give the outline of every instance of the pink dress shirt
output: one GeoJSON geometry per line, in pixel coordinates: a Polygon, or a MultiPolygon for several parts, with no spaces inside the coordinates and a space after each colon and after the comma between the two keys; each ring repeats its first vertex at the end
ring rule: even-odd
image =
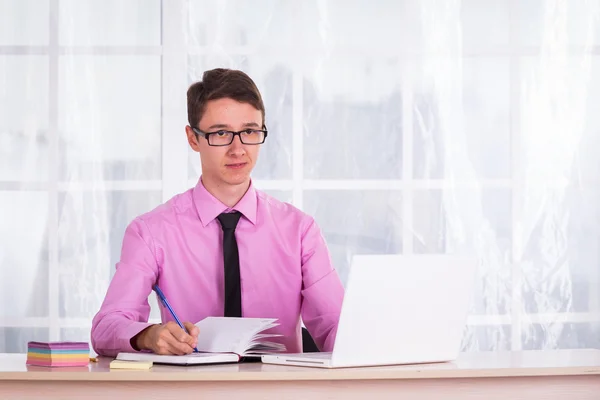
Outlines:
{"type": "MultiPolygon", "coordinates": [[[[196,186],[132,221],[127,228],[124,236],[121,257],[101,308],[93,320],[91,338],[94,350],[101,355],[114,356],[119,352],[134,352],[129,340],[146,327],[150,311],[148,298],[155,283],[159,285],[181,321],[197,322],[209,316],[224,316],[224,272],[222,248],[222,229],[216,217],[221,213],[231,210],[208,192],[200,180],[196,186]]],[[[244,317],[278,318],[280,325],[270,331],[284,335],[277,340],[285,344],[288,352],[301,352],[301,318],[321,351],[332,351],[337,329],[344,291],[338,275],[332,265],[325,241],[313,218],[294,207],[255,189],[251,183],[248,191],[233,209],[242,213],[236,232],[240,261],[240,273],[242,297],[242,312],[244,317]]],[[[161,303],[160,310],[163,323],[174,319],[161,303]]]]}

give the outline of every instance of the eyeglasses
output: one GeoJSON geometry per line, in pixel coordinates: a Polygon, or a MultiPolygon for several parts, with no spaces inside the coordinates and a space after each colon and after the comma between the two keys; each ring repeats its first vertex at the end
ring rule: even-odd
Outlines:
{"type": "Polygon", "coordinates": [[[241,143],[248,145],[256,145],[264,143],[268,133],[266,126],[263,125],[263,130],[251,129],[246,129],[238,132],[222,130],[211,132],[204,132],[196,128],[192,127],[192,129],[196,134],[205,138],[210,146],[227,146],[232,143],[236,135],[239,136],[241,143]]]}

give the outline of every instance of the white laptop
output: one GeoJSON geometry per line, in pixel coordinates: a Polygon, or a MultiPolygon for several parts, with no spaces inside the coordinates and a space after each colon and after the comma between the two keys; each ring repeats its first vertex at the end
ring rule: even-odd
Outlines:
{"type": "Polygon", "coordinates": [[[459,354],[470,303],[477,263],[475,258],[447,255],[362,255],[354,257],[351,265],[333,352],[327,353],[268,354],[261,357],[263,363],[328,368],[407,364],[454,361],[459,354]]]}

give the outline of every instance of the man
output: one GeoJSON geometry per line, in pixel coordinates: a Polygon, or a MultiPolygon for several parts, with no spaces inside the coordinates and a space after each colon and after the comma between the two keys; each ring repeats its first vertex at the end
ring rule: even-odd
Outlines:
{"type": "Polygon", "coordinates": [[[250,176],[268,132],[265,125],[265,110],[260,93],[253,81],[242,71],[220,69],[204,72],[202,80],[190,86],[187,93],[188,121],[186,132],[190,147],[200,154],[202,175],[196,186],[132,221],[125,232],[121,257],[101,308],[92,321],[92,345],[99,355],[115,356],[119,352],[152,351],[158,354],[190,354],[202,333],[193,324],[209,316],[278,318],[280,325],[272,331],[282,334],[281,341],[289,352],[301,352],[301,318],[321,351],[331,351],[334,343],[343,295],[343,287],[331,263],[328,249],[319,228],[312,218],[287,203],[283,203],[254,188],[250,176]],[[148,297],[156,283],[190,334],[179,327],[165,308],[161,307],[162,324],[148,324],[149,310],[148,297]]]}

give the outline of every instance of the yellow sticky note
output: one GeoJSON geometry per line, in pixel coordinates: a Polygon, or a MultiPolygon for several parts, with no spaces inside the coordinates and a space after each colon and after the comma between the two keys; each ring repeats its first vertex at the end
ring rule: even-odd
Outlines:
{"type": "Polygon", "coordinates": [[[114,360],[110,362],[110,369],[117,369],[140,370],[146,370],[152,368],[154,362],[150,361],[132,361],[114,360]]]}

